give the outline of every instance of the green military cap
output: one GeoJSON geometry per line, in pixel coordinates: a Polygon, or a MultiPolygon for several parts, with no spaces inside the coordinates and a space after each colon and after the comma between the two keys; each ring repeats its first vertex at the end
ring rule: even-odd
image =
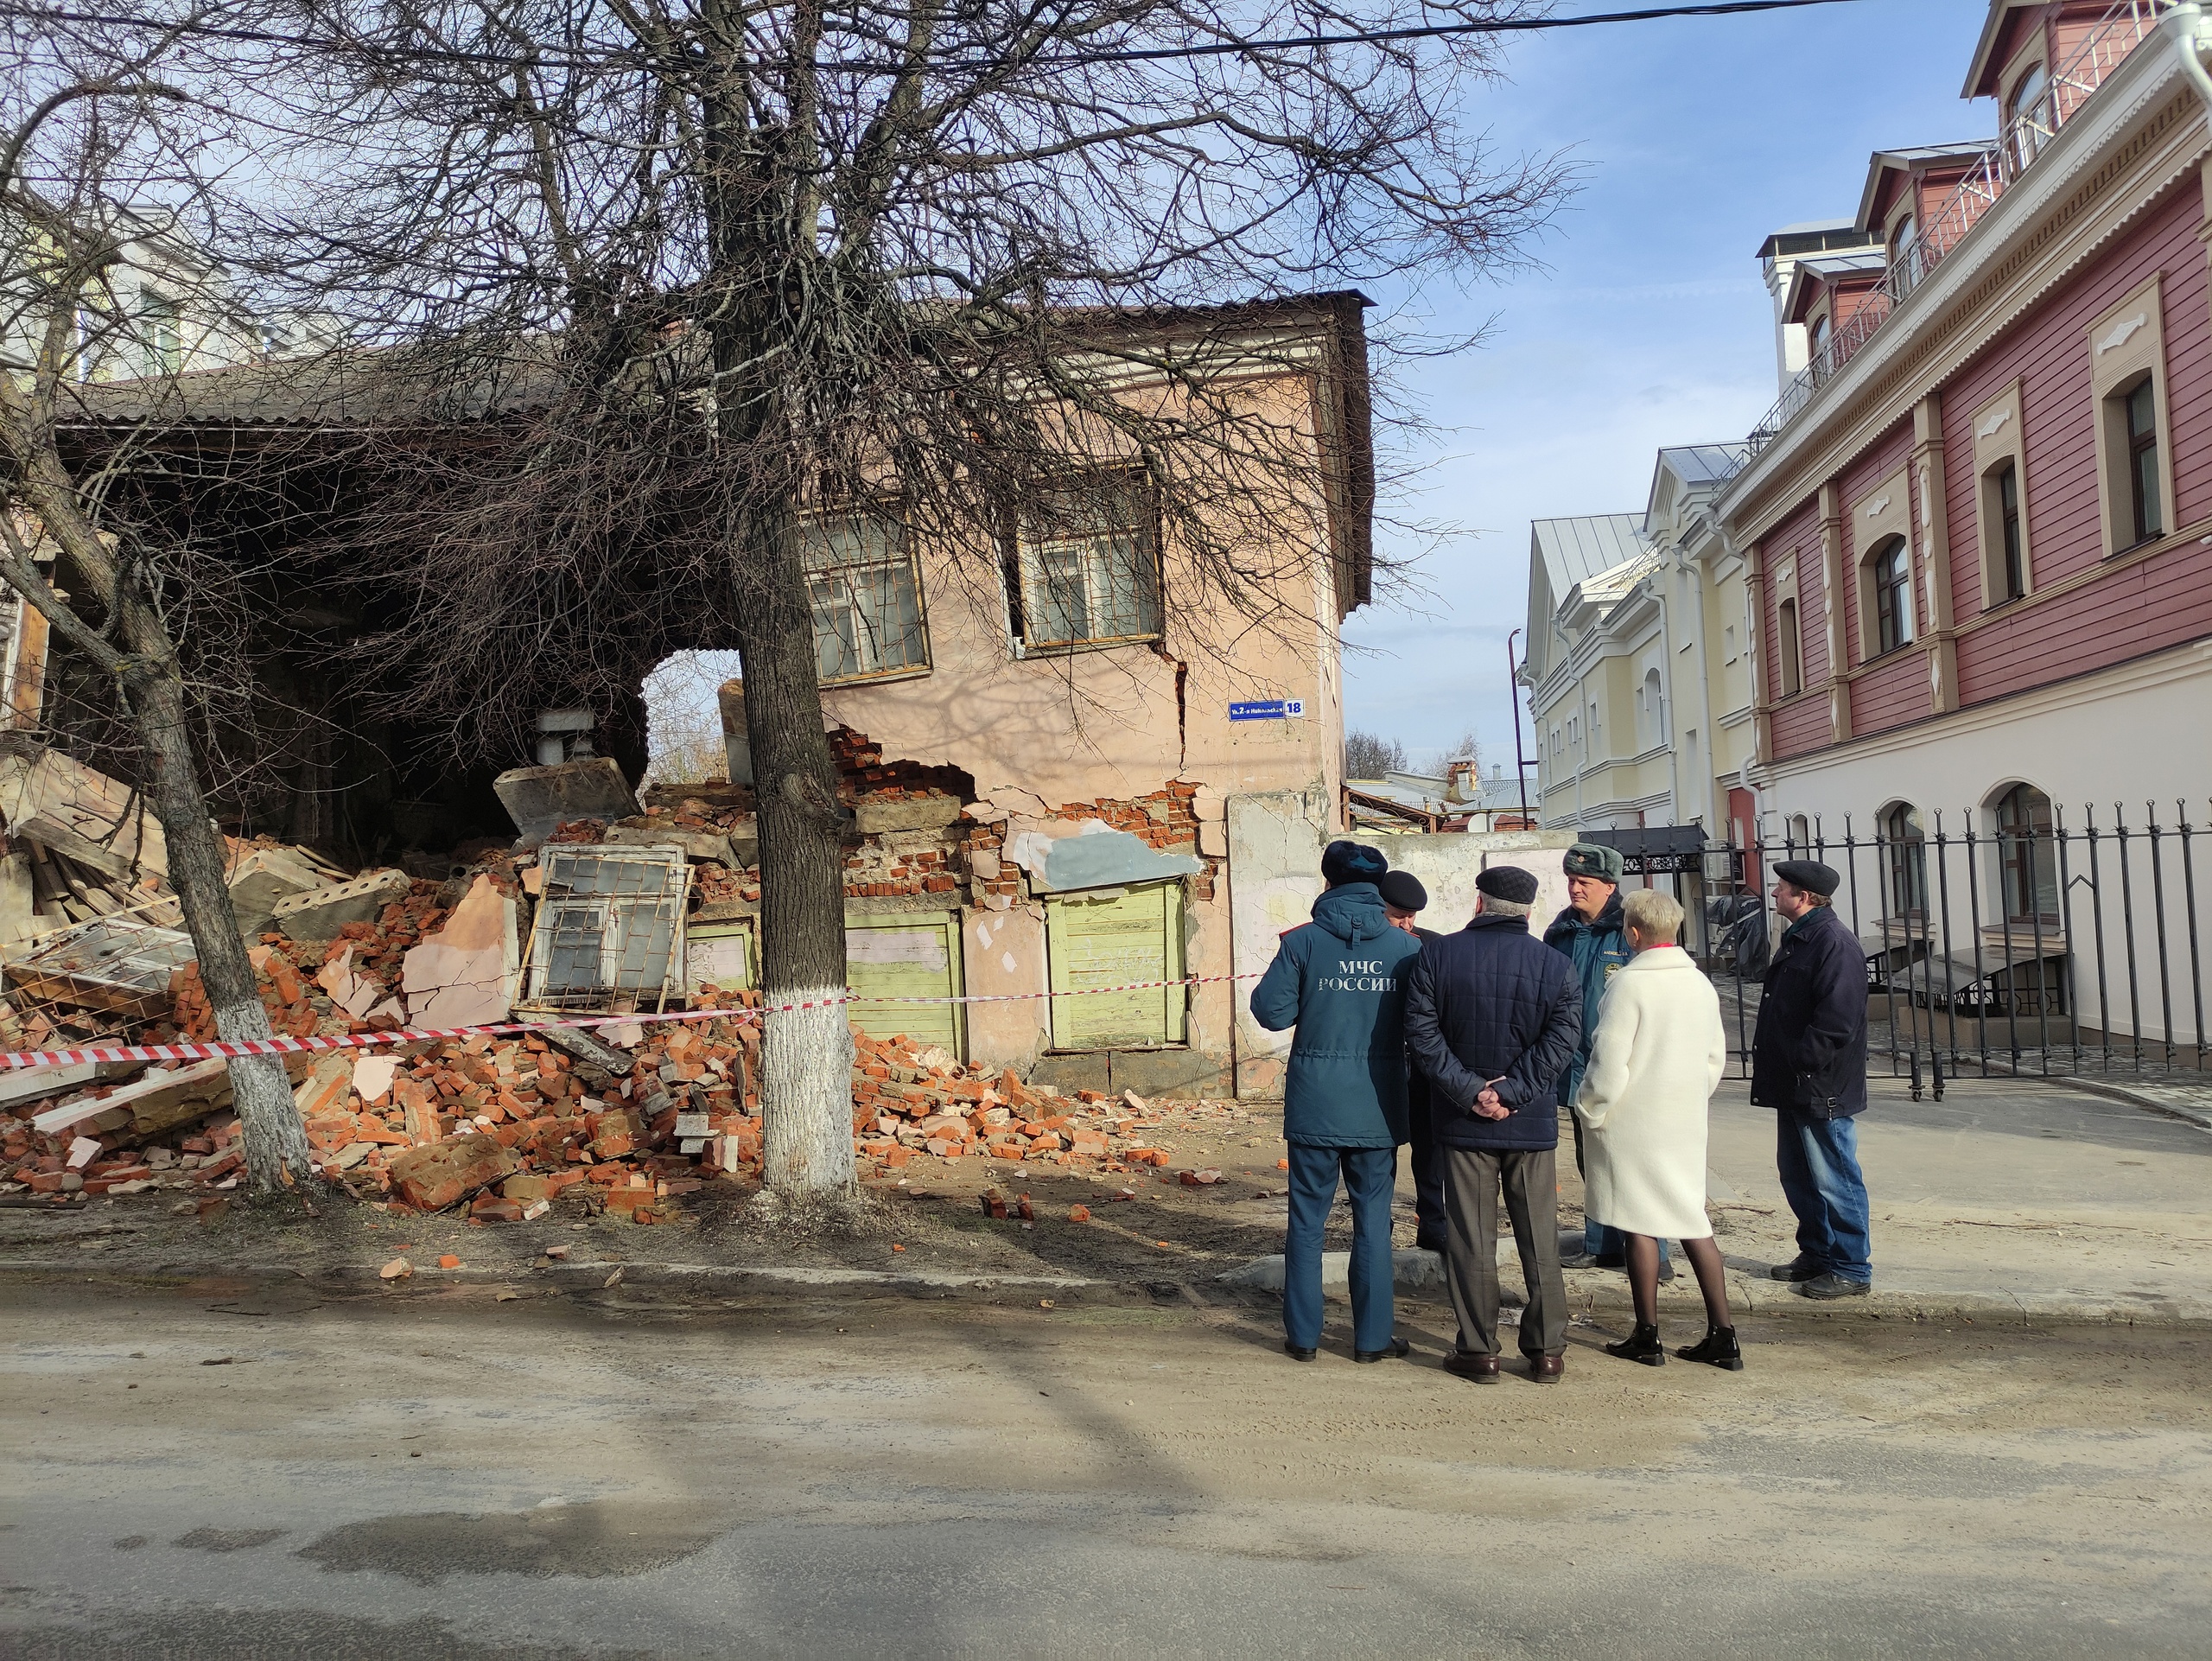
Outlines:
{"type": "Polygon", "coordinates": [[[1618,885],[1624,875],[1624,865],[1622,855],[1614,848],[1599,844],[1579,843],[1568,849],[1563,862],[1563,869],[1566,875],[1595,878],[1618,885]]]}

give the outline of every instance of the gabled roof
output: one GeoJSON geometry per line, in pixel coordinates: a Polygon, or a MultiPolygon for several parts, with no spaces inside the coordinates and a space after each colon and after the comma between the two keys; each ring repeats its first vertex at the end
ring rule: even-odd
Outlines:
{"type": "Polygon", "coordinates": [[[1643,516],[1636,512],[1532,520],[1532,559],[1541,561],[1555,606],[1563,602],[1569,592],[1580,583],[1645,552],[1649,547],[1643,533],[1643,516]]]}
{"type": "Polygon", "coordinates": [[[1983,82],[1998,66],[1991,61],[2009,14],[2042,3],[2042,0],[1991,0],[1960,96],[1967,99],[1994,95],[1994,89],[1983,90],[1983,82]]]}
{"type": "Polygon", "coordinates": [[[1724,483],[1745,465],[1751,453],[1748,442],[1738,441],[1721,443],[1668,447],[1659,449],[1644,518],[1645,532],[1649,537],[1652,520],[1658,512],[1662,488],[1670,476],[1687,491],[1724,483]]]}
{"type": "Polygon", "coordinates": [[[1996,140],[1992,138],[1946,145],[1929,145],[1881,150],[1872,153],[1857,215],[1857,224],[1866,229],[1869,237],[1880,237],[1880,230],[1871,219],[1883,178],[1891,171],[1923,172],[1951,164],[1964,168],[1972,166],[1996,147],[1996,140]]]}
{"type": "Polygon", "coordinates": [[[1785,321],[1802,321],[1802,310],[1807,301],[1807,291],[1815,280],[1834,287],[1841,286],[1846,279],[1866,277],[1878,282],[1888,268],[1887,251],[1872,247],[1863,252],[1827,254],[1799,261],[1792,270],[1781,314],[1785,321]]]}

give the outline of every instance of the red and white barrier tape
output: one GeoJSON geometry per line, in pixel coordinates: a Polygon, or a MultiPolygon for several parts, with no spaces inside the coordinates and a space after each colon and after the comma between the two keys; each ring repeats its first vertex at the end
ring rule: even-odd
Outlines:
{"type": "Polygon", "coordinates": [[[110,1046],[53,1051],[0,1053],[0,1069],[119,1062],[196,1060],[393,1047],[419,1041],[466,1039],[477,1035],[523,1036],[543,1031],[715,1020],[753,1021],[772,1013],[787,1013],[854,1004],[969,1004],[1089,996],[1260,978],[1254,973],[1142,982],[1057,992],[965,996],[945,998],[921,996],[855,997],[851,995],[770,1006],[639,1013],[524,1022],[505,1022],[454,1028],[412,1028],[348,1034],[141,1046],[110,1046]]]}

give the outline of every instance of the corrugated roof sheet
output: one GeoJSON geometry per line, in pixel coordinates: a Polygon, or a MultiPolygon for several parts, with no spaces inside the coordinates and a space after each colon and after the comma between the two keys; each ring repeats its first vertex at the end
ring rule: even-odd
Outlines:
{"type": "Polygon", "coordinates": [[[1669,468],[1688,484],[1721,483],[1734,475],[1750,457],[1750,447],[1746,442],[1733,442],[1663,448],[1658,452],[1661,464],[1669,468]]]}
{"type": "Polygon", "coordinates": [[[1532,520],[1532,554],[1542,561],[1555,605],[1576,585],[1644,552],[1649,545],[1643,535],[1641,512],[1532,520]]]}

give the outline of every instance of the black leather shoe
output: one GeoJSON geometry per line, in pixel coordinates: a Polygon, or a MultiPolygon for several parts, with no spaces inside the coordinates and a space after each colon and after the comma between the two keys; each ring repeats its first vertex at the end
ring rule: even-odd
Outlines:
{"type": "Polygon", "coordinates": [[[1318,1348],[1297,1346],[1286,1340],[1282,1346],[1285,1352],[1295,1360],[1301,1362],[1310,1362],[1314,1360],[1318,1354],[1318,1348]]]}
{"type": "Polygon", "coordinates": [[[1595,1254],[1583,1251],[1561,1257],[1561,1267],[1566,1270],[1599,1267],[1599,1257],[1595,1254]]]}
{"type": "Polygon", "coordinates": [[[1769,1271],[1770,1277],[1777,1281],[1798,1283],[1816,1278],[1827,1272],[1821,1264],[1800,1256],[1788,1263],[1773,1266],[1769,1271]]]}
{"type": "Polygon", "coordinates": [[[1710,1328],[1706,1337],[1698,1344],[1677,1348],[1675,1353],[1681,1359],[1711,1365],[1728,1371],[1740,1372],[1745,1368],[1735,1328],[1710,1328]]]}
{"type": "Polygon", "coordinates": [[[1798,1295],[1815,1300],[1827,1301],[1866,1295],[1871,1291],[1871,1282],[1847,1279],[1831,1273],[1823,1273],[1815,1277],[1802,1281],[1795,1289],[1798,1295]]]}
{"type": "Polygon", "coordinates": [[[1446,1357],[1442,1364],[1445,1371],[1478,1384],[1491,1384],[1498,1383],[1501,1376],[1501,1358],[1495,1354],[1482,1354],[1456,1351],[1446,1357]]]}
{"type": "Polygon", "coordinates": [[[1386,1348],[1372,1351],[1354,1350],[1353,1359],[1357,1364],[1372,1364],[1389,1359],[1402,1358],[1410,1353],[1410,1341],[1403,1338],[1393,1336],[1386,1348]]]}
{"type": "Polygon", "coordinates": [[[1656,1326],[1638,1326],[1634,1328],[1627,1340],[1603,1346],[1609,1355],[1656,1367],[1664,1365],[1666,1355],[1656,1326]]]}
{"type": "Polygon", "coordinates": [[[1592,1259],[1592,1266],[1601,1269],[1618,1270],[1626,1269],[1625,1253],[1607,1252],[1599,1254],[1592,1259]]]}
{"type": "Polygon", "coordinates": [[[1414,1249],[1442,1255],[1446,1250],[1446,1238],[1440,1235],[1421,1235],[1417,1237],[1414,1249]]]}

